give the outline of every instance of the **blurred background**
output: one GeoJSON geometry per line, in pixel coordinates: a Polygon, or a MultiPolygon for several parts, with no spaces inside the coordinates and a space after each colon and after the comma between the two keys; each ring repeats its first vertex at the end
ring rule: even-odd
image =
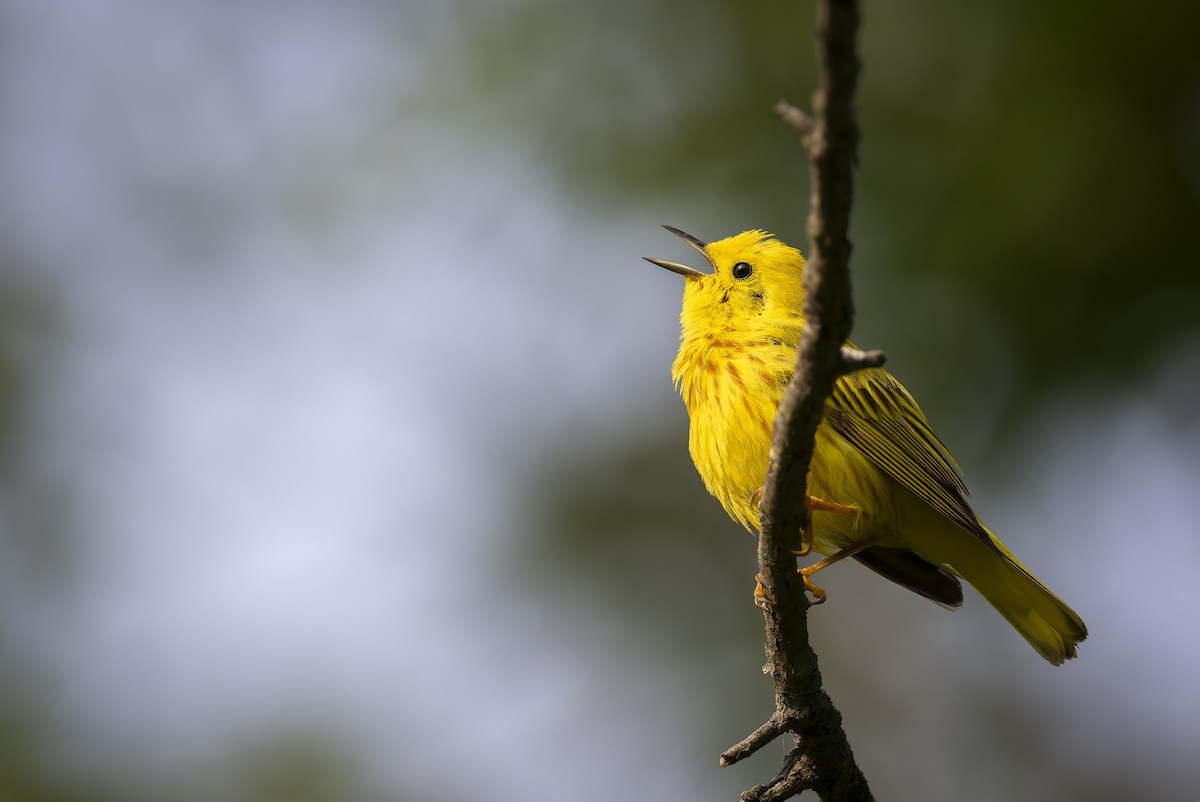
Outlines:
{"type": "MultiPolygon", "coordinates": [[[[803,248],[809,178],[800,145],[769,110],[780,96],[806,104],[814,82],[811,2],[290,1],[0,0],[0,799],[25,801],[726,800],[773,775],[784,745],[723,770],[716,755],[766,719],[772,703],[753,592],[754,542],[706,495],[686,453],[686,415],[670,384],[682,283],[639,258],[697,259],[661,222],[710,240],[760,226],[803,248]]],[[[1187,800],[1200,796],[1200,536],[1200,278],[1194,244],[1200,213],[1200,11],[1198,3],[866,2],[860,106],[863,136],[854,231],[859,344],[883,350],[964,466],[980,514],[1043,579],[1078,609],[1092,630],[1077,662],[1051,669],[974,593],[953,616],[852,564],[827,574],[830,602],[811,614],[814,645],[860,762],[880,799],[1187,800]]]]}

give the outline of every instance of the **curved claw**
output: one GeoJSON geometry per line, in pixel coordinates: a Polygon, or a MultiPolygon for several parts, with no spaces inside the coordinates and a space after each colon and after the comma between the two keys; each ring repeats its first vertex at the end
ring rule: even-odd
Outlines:
{"type": "Polygon", "coordinates": [[[813,583],[803,569],[799,570],[806,591],[812,594],[813,598],[812,604],[816,605],[824,603],[827,598],[827,593],[820,587],[813,583]]]}
{"type": "Polygon", "coordinates": [[[810,576],[846,558],[850,557],[871,546],[876,542],[877,537],[871,537],[856,543],[852,544],[843,548],[837,552],[811,565],[797,569],[803,580],[805,589],[814,595],[814,604],[820,604],[826,600],[827,596],[825,591],[812,583],[810,576]]]}
{"type": "MultiPolygon", "coordinates": [[[[861,512],[858,508],[829,501],[807,494],[803,504],[808,511],[818,511],[857,516],[861,512]]],[[[792,554],[800,558],[812,553],[814,536],[811,518],[808,523],[801,531],[801,545],[799,550],[793,550],[792,554]]],[[[757,504],[761,500],[763,489],[759,488],[751,496],[752,505],[757,504]]]]}
{"type": "MultiPolygon", "coordinates": [[[[805,590],[813,596],[812,605],[819,605],[827,600],[827,592],[811,581],[808,569],[804,568],[796,569],[802,580],[805,590]]],[[[766,595],[761,581],[762,577],[761,573],[755,575],[756,583],[754,594],[754,604],[761,609],[766,609],[766,595]]]]}
{"type": "Polygon", "coordinates": [[[798,557],[804,557],[811,553],[813,549],[814,532],[812,523],[810,518],[807,525],[801,530],[801,545],[799,550],[794,550],[793,553],[798,557]]]}

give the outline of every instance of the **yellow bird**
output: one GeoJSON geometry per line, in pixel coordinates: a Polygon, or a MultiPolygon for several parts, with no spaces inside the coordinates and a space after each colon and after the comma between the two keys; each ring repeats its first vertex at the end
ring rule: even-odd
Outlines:
{"type": "MultiPolygon", "coordinates": [[[[828,558],[799,571],[819,602],[825,595],[808,577],[849,555],[883,576],[952,610],[964,601],[958,577],[967,580],[1047,660],[1056,666],[1075,656],[1088,631],[1079,616],[1026,569],[973,513],[959,468],[908,391],[884,369],[861,370],[839,380],[819,426],[808,481],[812,525],[801,554],[811,546],[828,558]]],[[[752,230],[709,244],[666,225],[707,259],[711,274],[677,263],[647,258],[650,262],[684,276],[681,345],[671,373],[690,416],[690,454],[708,490],[734,519],[755,533],[759,531],[759,501],[778,403],[794,372],[802,325],[804,259],[800,252],[761,230],[752,230]]]]}

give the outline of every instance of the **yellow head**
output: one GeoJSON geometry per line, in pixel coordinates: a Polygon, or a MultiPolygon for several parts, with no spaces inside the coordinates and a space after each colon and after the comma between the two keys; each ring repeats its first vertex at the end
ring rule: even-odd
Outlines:
{"type": "Polygon", "coordinates": [[[771,318],[797,316],[801,313],[803,298],[802,270],[806,262],[800,252],[760,230],[751,230],[708,244],[669,226],[663,227],[687,241],[708,261],[714,272],[708,273],[677,263],[647,258],[652,263],[682,275],[686,279],[681,317],[683,337],[717,328],[737,328],[759,317],[771,318]]]}

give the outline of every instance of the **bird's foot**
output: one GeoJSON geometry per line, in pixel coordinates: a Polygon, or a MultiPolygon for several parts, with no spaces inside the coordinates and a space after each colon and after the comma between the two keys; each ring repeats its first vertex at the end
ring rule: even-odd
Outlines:
{"type": "MultiPolygon", "coordinates": [[[[823,603],[827,597],[827,593],[821,588],[813,583],[806,572],[806,569],[798,569],[806,591],[812,594],[813,598],[812,604],[814,605],[823,603]]],[[[754,592],[754,604],[761,609],[766,609],[766,596],[761,579],[761,574],[756,574],[756,586],[754,592]]]]}
{"type": "MultiPolygon", "coordinates": [[[[856,507],[832,502],[810,495],[805,496],[805,507],[810,510],[814,510],[844,514],[856,515],[861,511],[856,507]]],[[[761,502],[765,488],[761,486],[752,492],[749,500],[751,506],[757,507],[761,502]]]]}
{"type": "Polygon", "coordinates": [[[861,512],[859,508],[852,506],[829,501],[813,496],[807,495],[805,499],[805,507],[810,510],[829,512],[841,514],[857,515],[861,512]]]}
{"type": "MultiPolygon", "coordinates": [[[[861,510],[856,507],[828,501],[811,495],[805,495],[805,509],[858,516],[861,510]]],[[[800,557],[808,555],[812,550],[813,534],[811,525],[804,528],[801,533],[801,546],[799,550],[794,550],[793,554],[800,557]]],[[[763,497],[764,488],[760,486],[751,495],[749,500],[752,507],[758,507],[763,497]]]]}
{"type": "Polygon", "coordinates": [[[806,568],[802,568],[797,570],[800,575],[806,591],[812,594],[813,598],[812,604],[816,605],[824,603],[827,599],[827,595],[826,591],[811,581],[810,576],[810,572],[806,572],[806,568]]]}
{"type": "Polygon", "coordinates": [[[811,581],[811,576],[846,558],[850,557],[875,544],[876,538],[873,537],[850,545],[810,565],[798,569],[806,590],[812,594],[814,598],[813,604],[819,604],[825,601],[828,593],[811,581]]]}

